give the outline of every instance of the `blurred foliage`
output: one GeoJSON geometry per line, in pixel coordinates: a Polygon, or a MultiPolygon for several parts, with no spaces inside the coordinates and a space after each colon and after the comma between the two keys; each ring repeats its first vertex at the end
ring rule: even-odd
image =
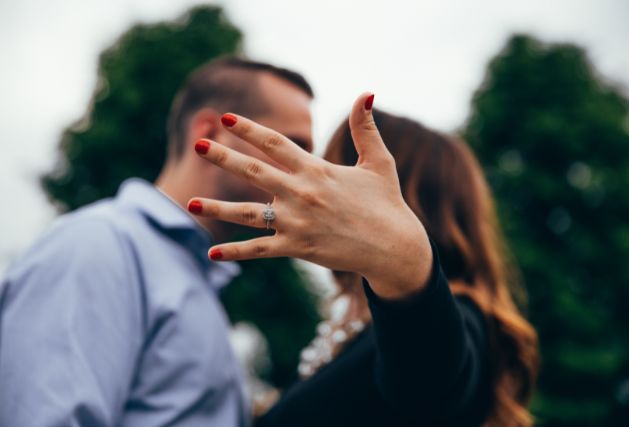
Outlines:
{"type": "Polygon", "coordinates": [[[542,367],[538,390],[532,408],[541,426],[588,426],[619,425],[619,400],[629,401],[629,390],[619,394],[621,381],[629,376],[629,190],[629,102],[620,89],[605,81],[594,69],[583,50],[573,45],[547,45],[527,36],[513,36],[499,55],[491,61],[484,82],[473,98],[471,115],[463,133],[478,155],[495,193],[502,223],[522,272],[529,292],[529,316],[539,333],[542,355],[542,367]]]}
{"type": "MultiPolygon", "coordinates": [[[[42,178],[43,189],[62,211],[73,210],[98,199],[113,196],[124,179],[134,176],[153,181],[157,176],[165,159],[167,143],[166,120],[172,99],[190,71],[217,56],[241,51],[242,33],[228,21],[220,8],[206,6],[193,9],[175,21],[135,26],[101,54],[98,69],[98,83],[90,105],[84,117],[64,131],[59,146],[59,157],[54,170],[42,178]]],[[[224,298],[230,318],[236,321],[244,320],[257,324],[270,343],[272,370],[269,374],[276,386],[284,386],[295,377],[299,351],[310,341],[319,318],[315,299],[309,291],[305,280],[287,259],[243,261],[243,274],[226,291],[224,298]]]]}
{"type": "Polygon", "coordinates": [[[101,198],[113,196],[124,179],[134,176],[153,181],[157,176],[165,159],[167,143],[166,122],[172,99],[190,71],[214,57],[240,51],[242,33],[227,21],[221,9],[213,7],[195,8],[174,22],[134,26],[100,56],[97,86],[90,105],[84,117],[64,131],[60,143],[60,155],[55,169],[42,178],[43,187],[51,199],[58,204],[61,210],[72,210],[101,198]]]}

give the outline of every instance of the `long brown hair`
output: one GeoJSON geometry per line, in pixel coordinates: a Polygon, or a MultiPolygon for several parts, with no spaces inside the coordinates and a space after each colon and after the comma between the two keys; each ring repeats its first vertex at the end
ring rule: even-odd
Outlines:
{"type": "MultiPolygon", "coordinates": [[[[438,249],[444,272],[455,295],[463,295],[473,300],[485,316],[491,351],[491,369],[494,397],[494,403],[485,425],[493,427],[532,426],[532,417],[527,408],[538,372],[538,349],[536,331],[519,312],[512,295],[523,297],[520,281],[499,227],[490,190],[475,156],[465,142],[457,138],[429,130],[416,122],[374,110],[374,117],[384,141],[395,159],[404,199],[421,221],[438,249]]],[[[354,165],[358,157],[352,141],[348,122],[346,119],[334,134],[326,150],[325,159],[337,164],[354,165]]],[[[352,293],[350,286],[342,286],[353,281],[347,274],[336,273],[341,293],[352,293]]]]}

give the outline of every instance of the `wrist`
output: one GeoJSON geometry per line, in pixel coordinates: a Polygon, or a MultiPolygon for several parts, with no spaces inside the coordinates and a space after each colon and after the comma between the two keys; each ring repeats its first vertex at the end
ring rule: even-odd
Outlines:
{"type": "Polygon", "coordinates": [[[362,274],[376,295],[384,299],[403,299],[422,291],[427,285],[432,272],[433,258],[432,248],[425,232],[421,226],[421,233],[412,233],[415,237],[411,236],[411,233],[405,233],[405,239],[399,238],[391,245],[391,249],[381,263],[372,263],[370,269],[362,274]]]}

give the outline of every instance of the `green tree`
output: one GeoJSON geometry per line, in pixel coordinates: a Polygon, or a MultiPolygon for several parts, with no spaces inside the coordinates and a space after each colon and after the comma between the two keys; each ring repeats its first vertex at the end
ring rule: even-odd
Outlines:
{"type": "Polygon", "coordinates": [[[136,25],[121,36],[119,40],[101,54],[98,67],[98,82],[91,103],[83,118],[66,129],[61,138],[58,162],[53,171],[42,178],[43,187],[51,199],[58,204],[61,210],[72,210],[101,198],[113,196],[124,179],[134,176],[153,181],[157,176],[165,159],[167,142],[166,121],[172,99],[190,71],[199,65],[215,57],[240,51],[242,33],[228,21],[219,7],[202,7],[194,9],[175,21],[148,25],[136,25]]]}
{"type": "Polygon", "coordinates": [[[490,62],[483,84],[473,96],[471,113],[463,133],[480,158],[497,198],[499,214],[529,291],[529,316],[539,332],[542,355],[542,370],[533,409],[541,426],[597,426],[614,423],[611,416],[620,379],[629,377],[629,312],[627,308],[629,290],[629,192],[629,102],[620,89],[603,79],[594,68],[581,48],[567,44],[548,45],[520,34],[510,39],[502,52],[490,62]]]}
{"type": "MultiPolygon", "coordinates": [[[[220,7],[196,7],[175,21],[146,25],[136,25],[121,36],[119,40],[101,54],[98,69],[98,82],[90,104],[83,118],[65,129],[60,140],[58,161],[53,170],[41,178],[44,190],[61,211],[73,210],[98,199],[113,196],[124,179],[134,176],[153,181],[159,173],[165,158],[167,145],[166,120],[172,99],[190,71],[214,57],[241,51],[242,33],[229,22],[220,7]]],[[[318,318],[316,299],[308,289],[306,281],[287,259],[243,262],[243,273],[223,296],[229,316],[235,321],[246,320],[256,324],[270,343],[272,369],[268,376],[277,386],[284,386],[295,377],[298,353],[312,337],[318,318]]]]}

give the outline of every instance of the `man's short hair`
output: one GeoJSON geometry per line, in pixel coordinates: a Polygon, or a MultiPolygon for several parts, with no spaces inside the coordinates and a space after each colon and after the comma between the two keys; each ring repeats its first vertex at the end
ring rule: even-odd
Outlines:
{"type": "Polygon", "coordinates": [[[274,66],[268,63],[258,62],[232,56],[227,56],[209,62],[193,71],[175,97],[171,109],[168,120],[167,127],[169,142],[169,156],[180,158],[185,149],[186,131],[188,123],[192,115],[203,107],[210,106],[221,112],[233,111],[237,113],[254,117],[268,109],[268,105],[258,86],[258,74],[264,72],[271,74],[293,84],[304,91],[310,98],[315,97],[312,88],[302,75],[294,71],[274,66]]]}

